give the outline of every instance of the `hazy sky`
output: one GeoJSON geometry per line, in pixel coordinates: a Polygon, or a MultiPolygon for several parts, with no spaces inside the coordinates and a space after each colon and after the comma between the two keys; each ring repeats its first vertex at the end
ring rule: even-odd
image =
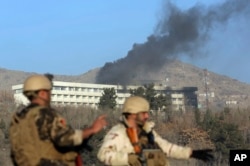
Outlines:
{"type": "MultiPolygon", "coordinates": [[[[132,48],[135,43],[139,44],[145,42],[149,36],[153,34],[162,15],[163,0],[131,0],[121,1],[113,0],[105,1],[97,0],[93,1],[79,0],[70,1],[66,0],[45,0],[41,1],[27,0],[6,0],[0,2],[0,68],[29,72],[44,73],[49,72],[54,74],[69,75],[75,75],[82,74],[96,67],[101,67],[107,62],[112,62],[125,57],[132,48]]],[[[194,58],[184,57],[182,59],[199,67],[207,69],[216,73],[226,75],[244,82],[250,83],[250,77],[248,73],[250,70],[250,13],[249,6],[246,13],[233,16],[222,24],[215,24],[210,28],[209,39],[202,48],[201,55],[194,58]]],[[[184,11],[194,6],[199,5],[204,6],[209,8],[228,1],[248,1],[246,0],[172,0],[171,2],[184,11]]]]}

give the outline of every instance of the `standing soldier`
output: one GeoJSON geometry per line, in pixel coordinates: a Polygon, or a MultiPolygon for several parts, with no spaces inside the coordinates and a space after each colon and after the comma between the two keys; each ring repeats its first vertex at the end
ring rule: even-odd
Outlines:
{"type": "Polygon", "coordinates": [[[123,106],[123,110],[122,121],[118,124],[111,128],[111,129],[104,138],[103,143],[100,148],[97,155],[98,159],[106,165],[143,166],[145,165],[150,166],[167,166],[168,164],[165,158],[169,157],[179,159],[185,159],[194,158],[206,161],[213,159],[213,156],[209,152],[212,150],[193,150],[189,147],[185,147],[181,146],[171,143],[164,139],[153,130],[154,123],[148,121],[149,115],[149,105],[148,101],[141,97],[135,96],[127,98],[123,106]]]}
{"type": "Polygon", "coordinates": [[[11,120],[10,129],[11,157],[14,165],[19,166],[75,166],[79,158],[76,150],[83,142],[83,140],[100,131],[107,124],[105,115],[101,115],[93,122],[91,126],[82,130],[78,129],[74,129],[67,124],[65,118],[58,114],[54,109],[50,107],[51,98],[52,82],[53,75],[34,75],[29,77],[28,77],[24,83],[23,90],[23,94],[27,97],[30,102],[30,104],[22,110],[14,114],[11,120]]]}

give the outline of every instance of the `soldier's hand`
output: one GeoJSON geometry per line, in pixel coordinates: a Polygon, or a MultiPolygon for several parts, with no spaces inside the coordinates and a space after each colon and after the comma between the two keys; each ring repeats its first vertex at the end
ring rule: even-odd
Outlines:
{"type": "Polygon", "coordinates": [[[128,154],[128,162],[130,166],[141,166],[141,163],[138,155],[134,154],[128,154]]]}
{"type": "Polygon", "coordinates": [[[145,122],[145,124],[143,126],[143,130],[147,132],[145,133],[150,133],[153,129],[155,125],[155,123],[151,121],[149,121],[145,122]]]}
{"type": "Polygon", "coordinates": [[[202,150],[193,150],[191,156],[193,158],[195,158],[203,161],[206,162],[212,161],[214,158],[215,157],[211,154],[212,150],[213,149],[204,149],[202,150]]]}
{"type": "Polygon", "coordinates": [[[96,133],[103,129],[107,126],[106,115],[102,115],[98,117],[97,117],[93,123],[91,127],[94,131],[94,133],[96,133]]]}

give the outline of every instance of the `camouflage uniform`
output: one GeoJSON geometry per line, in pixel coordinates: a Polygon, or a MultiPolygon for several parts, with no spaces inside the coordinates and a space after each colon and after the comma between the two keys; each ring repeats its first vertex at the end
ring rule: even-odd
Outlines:
{"type": "Polygon", "coordinates": [[[164,139],[153,130],[154,124],[153,122],[147,121],[144,123],[137,124],[139,129],[136,129],[135,137],[139,137],[136,141],[131,143],[132,139],[128,136],[129,130],[135,128],[128,125],[130,125],[127,121],[125,114],[137,114],[142,113],[149,112],[150,107],[149,102],[145,99],[139,96],[132,96],[127,98],[124,104],[122,109],[123,115],[120,123],[113,127],[110,130],[105,137],[102,145],[98,152],[97,156],[99,160],[107,165],[117,165],[121,166],[134,165],[138,166],[139,164],[143,165],[154,166],[167,166],[168,164],[166,158],[168,157],[180,159],[189,159],[192,152],[192,149],[188,147],[184,147],[173,144],[164,139]],[[136,157],[136,162],[131,162],[131,156],[136,157]],[[135,147],[139,147],[139,150],[136,155],[135,147]],[[138,156],[140,161],[137,160],[138,156]]]}
{"type": "Polygon", "coordinates": [[[36,104],[31,104],[25,108],[21,111],[14,114],[10,126],[10,137],[12,158],[14,163],[19,166],[75,166],[75,160],[77,155],[76,150],[77,145],[81,145],[83,140],[82,135],[82,130],[75,130],[66,124],[66,120],[61,116],[53,109],[48,107],[43,107],[36,104]]]}
{"type": "MultiPolygon", "coordinates": [[[[126,128],[124,124],[120,123],[113,127],[110,130],[105,137],[102,145],[98,152],[97,156],[99,160],[107,165],[114,165],[127,166],[129,165],[128,160],[128,154],[135,153],[134,149],[128,137],[126,132],[126,128]]],[[[139,143],[142,149],[154,149],[154,150],[158,149],[161,153],[155,158],[150,158],[152,159],[147,158],[146,160],[147,165],[162,165],[161,163],[165,163],[163,165],[166,166],[168,165],[166,158],[169,157],[179,159],[186,159],[190,158],[190,155],[192,150],[188,147],[184,147],[173,144],[164,139],[153,130],[149,132],[143,129],[140,133],[139,138],[139,143]],[[152,141],[150,137],[153,137],[153,143],[152,141]],[[164,156],[161,155],[164,154],[164,156]]],[[[150,122],[146,122],[145,126],[155,125],[150,122]]],[[[153,155],[156,156],[157,154],[153,155]]]]}

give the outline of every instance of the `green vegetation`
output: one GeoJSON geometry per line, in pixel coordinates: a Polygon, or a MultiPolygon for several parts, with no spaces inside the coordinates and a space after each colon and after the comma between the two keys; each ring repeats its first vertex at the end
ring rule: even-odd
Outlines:
{"type": "Polygon", "coordinates": [[[111,109],[115,109],[116,107],[116,99],[117,97],[116,92],[114,88],[105,88],[103,92],[103,94],[100,98],[99,104],[99,108],[102,109],[106,108],[111,109]]]}
{"type": "MultiPolygon", "coordinates": [[[[206,131],[209,133],[211,140],[215,145],[216,149],[216,151],[219,155],[221,157],[216,159],[221,161],[221,163],[225,163],[228,162],[228,158],[230,150],[235,149],[244,149],[249,148],[249,144],[245,144],[243,136],[236,121],[225,121],[229,115],[231,117],[230,110],[226,109],[225,108],[223,113],[223,111],[218,114],[213,114],[209,109],[204,116],[203,122],[201,123],[201,127],[206,131]]],[[[238,110],[233,110],[236,111],[240,111],[238,110]]]]}

